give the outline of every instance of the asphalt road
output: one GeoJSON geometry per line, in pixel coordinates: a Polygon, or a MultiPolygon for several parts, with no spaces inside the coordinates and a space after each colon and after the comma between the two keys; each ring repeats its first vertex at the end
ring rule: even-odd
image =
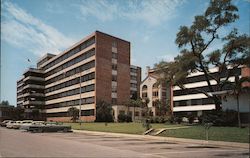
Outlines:
{"type": "Polygon", "coordinates": [[[171,158],[182,157],[186,158],[188,157],[193,158],[197,157],[201,158],[212,157],[216,157],[220,158],[225,157],[230,157],[234,158],[241,157],[249,158],[249,151],[245,149],[228,148],[220,147],[205,146],[194,144],[190,144],[171,142],[140,139],[121,137],[116,137],[96,135],[76,133],[31,133],[18,130],[7,129],[0,126],[0,157],[99,157],[103,158],[107,157],[110,158],[114,157],[151,158],[171,158]]]}

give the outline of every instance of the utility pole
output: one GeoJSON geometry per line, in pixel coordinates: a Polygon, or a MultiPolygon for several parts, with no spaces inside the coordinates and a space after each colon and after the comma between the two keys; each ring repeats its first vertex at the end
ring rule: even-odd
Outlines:
{"type": "Polygon", "coordinates": [[[81,126],[81,71],[80,73],[80,80],[79,84],[80,82],[79,91],[80,95],[79,106],[79,122],[81,126]]]}

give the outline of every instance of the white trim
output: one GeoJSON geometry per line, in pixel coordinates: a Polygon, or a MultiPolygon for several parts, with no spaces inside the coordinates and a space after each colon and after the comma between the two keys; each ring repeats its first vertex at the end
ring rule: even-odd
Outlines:
{"type": "MultiPolygon", "coordinates": [[[[54,113],[63,112],[67,112],[67,110],[71,107],[72,107],[72,106],[71,106],[67,107],[56,108],[50,109],[45,109],[45,112],[48,113],[54,113]]],[[[86,105],[81,105],[81,110],[86,110],[95,109],[95,104],[84,104],[86,105]]],[[[75,108],[80,109],[79,106],[80,108],[79,104],[78,106],[74,106],[73,107],[77,107],[75,108]]]]}
{"type": "Polygon", "coordinates": [[[188,111],[196,111],[207,110],[211,110],[215,109],[215,105],[213,104],[208,104],[206,105],[201,105],[189,106],[185,106],[173,107],[173,112],[188,111]]]}
{"type": "MultiPolygon", "coordinates": [[[[78,83],[79,84],[75,84],[71,86],[62,88],[51,92],[45,93],[45,95],[46,97],[56,94],[60,93],[74,89],[79,88],[80,84],[78,83]]],[[[86,81],[81,83],[81,87],[89,85],[95,84],[95,79],[91,79],[93,80],[86,81]]]]}
{"type": "MultiPolygon", "coordinates": [[[[185,88],[192,88],[203,87],[208,86],[207,82],[205,81],[200,81],[202,82],[197,82],[185,84],[184,85],[185,88]]],[[[228,81],[233,82],[235,81],[235,77],[233,76],[231,77],[229,77],[228,81]]],[[[218,83],[214,80],[210,80],[210,84],[212,85],[216,85],[218,83]]],[[[182,89],[178,86],[174,86],[173,90],[179,90],[182,89]]],[[[227,78],[223,78],[220,80],[224,80],[227,78]]]]}
{"type": "Polygon", "coordinates": [[[113,53],[117,53],[117,48],[116,47],[112,47],[112,51],[113,53]]]}
{"type": "Polygon", "coordinates": [[[117,70],[112,70],[112,75],[117,75],[117,70]]]}
{"type": "Polygon", "coordinates": [[[137,84],[137,80],[130,80],[130,84],[131,83],[137,84]]]}
{"type": "MultiPolygon", "coordinates": [[[[46,105],[60,103],[60,102],[64,102],[78,99],[80,98],[80,95],[78,94],[70,96],[68,96],[64,97],[51,100],[45,101],[45,103],[46,105]]],[[[94,97],[95,95],[95,91],[91,91],[91,92],[82,93],[81,95],[81,99],[88,97],[94,97]]]]}
{"type": "Polygon", "coordinates": [[[45,89],[48,88],[52,87],[59,84],[63,83],[76,78],[80,77],[81,74],[82,76],[85,75],[95,72],[95,67],[94,67],[92,68],[91,68],[87,70],[83,71],[73,75],[57,81],[53,82],[49,84],[45,85],[45,89]]]}
{"type": "Polygon", "coordinates": [[[112,62],[113,64],[117,64],[117,59],[113,59],[112,57],[112,62]]]}
{"type": "Polygon", "coordinates": [[[83,60],[83,61],[73,64],[75,65],[71,65],[71,66],[66,68],[54,73],[51,75],[45,78],[45,82],[46,81],[59,75],[63,74],[68,71],[72,70],[78,67],[88,63],[92,61],[95,61],[96,59],[95,55],[93,56],[92,56],[88,58],[83,60]]]}
{"type": "Polygon", "coordinates": [[[117,93],[112,92],[111,95],[112,98],[117,98],[117,93]]]}
{"type": "Polygon", "coordinates": [[[191,94],[179,96],[175,96],[173,97],[173,101],[187,100],[196,99],[208,98],[205,94],[201,93],[197,93],[199,94],[191,94]]]}
{"type": "Polygon", "coordinates": [[[137,88],[133,87],[130,87],[130,90],[135,91],[137,91],[137,88]]]}
{"type": "Polygon", "coordinates": [[[133,76],[137,76],[137,73],[131,72],[130,71],[130,75],[133,76]]]}

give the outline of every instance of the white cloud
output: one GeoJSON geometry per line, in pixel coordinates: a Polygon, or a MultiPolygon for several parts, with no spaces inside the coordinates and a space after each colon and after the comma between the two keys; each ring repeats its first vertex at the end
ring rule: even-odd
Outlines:
{"type": "Polygon", "coordinates": [[[23,48],[37,55],[41,56],[48,52],[57,54],[60,50],[65,48],[72,44],[74,40],[65,36],[53,27],[46,24],[40,20],[34,17],[21,8],[14,4],[6,1],[3,5],[3,15],[4,19],[1,23],[2,28],[1,31],[1,35],[2,39],[11,44],[15,46],[23,48]]]}
{"type": "Polygon", "coordinates": [[[176,8],[182,4],[183,4],[185,0],[145,0],[141,1],[137,0],[117,1],[104,0],[96,1],[90,0],[92,1],[86,0],[80,4],[81,15],[85,18],[89,18],[87,17],[93,16],[102,21],[108,21],[112,20],[116,18],[121,18],[136,21],[142,21],[147,23],[152,26],[154,26],[158,25],[163,21],[164,21],[168,20],[172,18],[177,14],[176,12],[176,8]]]}
{"type": "Polygon", "coordinates": [[[114,17],[114,16],[118,10],[118,8],[117,4],[113,4],[108,1],[104,0],[96,1],[91,0],[89,1],[83,1],[83,2],[80,6],[80,10],[82,15],[80,16],[84,16],[86,18],[91,15],[102,21],[112,20],[114,17]]]}
{"type": "Polygon", "coordinates": [[[155,57],[157,58],[156,61],[157,59],[157,63],[161,61],[169,61],[167,62],[172,61],[174,61],[174,59],[177,55],[178,54],[170,53],[172,54],[163,55],[155,57]]]}

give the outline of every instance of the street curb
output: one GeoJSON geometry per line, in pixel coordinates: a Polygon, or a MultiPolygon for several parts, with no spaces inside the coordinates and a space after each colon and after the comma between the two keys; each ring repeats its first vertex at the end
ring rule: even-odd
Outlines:
{"type": "Polygon", "coordinates": [[[247,143],[228,142],[220,141],[215,141],[209,140],[208,142],[204,140],[189,139],[183,138],[165,137],[156,136],[144,135],[126,134],[122,133],[118,133],[100,132],[95,131],[77,130],[72,130],[73,132],[78,133],[88,134],[95,135],[111,136],[120,137],[127,137],[140,139],[155,140],[166,141],[173,142],[177,142],[190,144],[190,143],[194,144],[207,145],[211,145],[221,147],[235,147],[240,148],[249,149],[249,144],[247,143]]]}

